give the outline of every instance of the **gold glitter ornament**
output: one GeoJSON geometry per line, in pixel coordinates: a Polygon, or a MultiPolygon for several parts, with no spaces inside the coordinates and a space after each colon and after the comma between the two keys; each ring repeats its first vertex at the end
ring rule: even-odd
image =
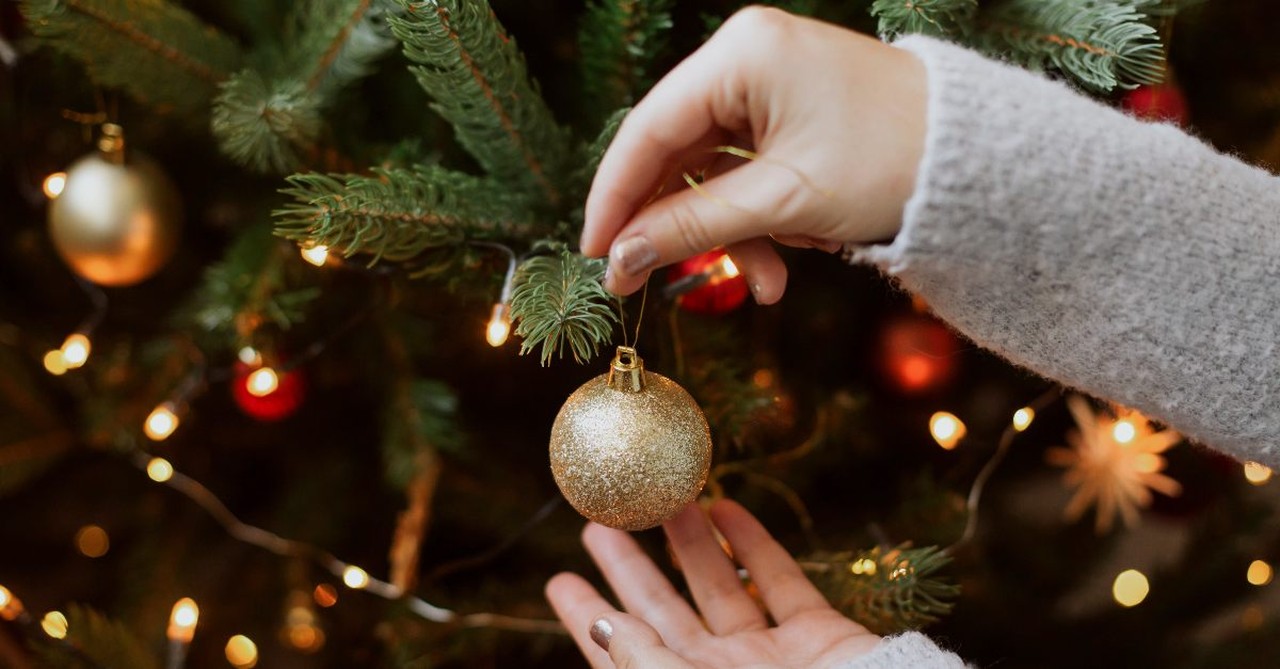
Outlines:
{"type": "Polygon", "coordinates": [[[669,519],[697,497],[706,482],[713,448],[706,419],[694,399],[675,382],[661,375],[643,370],[643,362],[632,347],[618,347],[609,372],[590,380],[569,396],[554,422],[550,442],[550,458],[553,477],[565,497],[580,514],[600,524],[629,532],[652,528],[669,519]]]}
{"type": "Polygon", "coordinates": [[[131,286],[152,276],[170,259],[177,245],[182,213],[178,194],[172,182],[155,163],[133,152],[125,159],[123,131],[117,124],[104,124],[98,151],[79,159],[68,169],[64,188],[51,203],[49,209],[49,230],[57,252],[76,274],[97,284],[108,286],[131,286]]]}

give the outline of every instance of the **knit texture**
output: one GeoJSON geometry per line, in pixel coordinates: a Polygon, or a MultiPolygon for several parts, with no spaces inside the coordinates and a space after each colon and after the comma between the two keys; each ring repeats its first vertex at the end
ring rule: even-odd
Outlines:
{"type": "Polygon", "coordinates": [[[940,649],[921,633],[910,632],[899,635],[885,638],[870,652],[854,660],[836,665],[833,669],[965,669],[966,666],[958,656],[940,649]]]}
{"type": "Polygon", "coordinates": [[[1076,93],[1064,85],[930,38],[908,37],[895,43],[923,60],[929,77],[926,149],[900,233],[889,245],[845,248],[851,259],[875,263],[928,301],[937,314],[975,342],[1024,367],[1078,389],[1137,409],[1194,439],[1242,458],[1280,465],[1280,178],[1221,154],[1173,126],[1142,122],[1076,93]]]}

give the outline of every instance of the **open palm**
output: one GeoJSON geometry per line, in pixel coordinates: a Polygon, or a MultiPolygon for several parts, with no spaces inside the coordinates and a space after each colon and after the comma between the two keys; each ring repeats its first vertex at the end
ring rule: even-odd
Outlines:
{"type": "Polygon", "coordinates": [[[731,545],[735,557],[751,576],[768,611],[768,618],[745,588],[735,566],[718,543],[701,509],[694,503],[664,526],[698,609],[691,608],[629,534],[590,523],[582,533],[585,546],[629,614],[620,613],[585,580],[574,574],[559,574],[547,584],[547,596],[593,668],[704,669],[828,668],[837,666],[870,651],[880,639],[834,610],[804,575],[794,560],[743,507],[729,501],[718,501],[710,508],[710,519],[731,545]]]}

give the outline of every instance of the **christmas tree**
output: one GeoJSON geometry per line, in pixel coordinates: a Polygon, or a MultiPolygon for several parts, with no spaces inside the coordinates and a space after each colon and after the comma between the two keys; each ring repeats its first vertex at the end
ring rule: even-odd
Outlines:
{"type": "MultiPolygon", "coordinates": [[[[576,252],[584,202],[596,165],[626,112],[665,71],[704,40],[739,4],[628,0],[528,3],[476,0],[233,0],[28,0],[0,5],[3,250],[0,337],[0,667],[579,666],[582,661],[540,595],[546,578],[567,568],[592,573],[576,539],[583,520],[564,500],[547,460],[553,421],[574,389],[607,370],[617,344],[634,345],[650,368],[686,387],[709,421],[711,462],[704,496],[737,498],[760,516],[841,610],[878,633],[924,628],[980,666],[1264,666],[1277,649],[1275,489],[1269,469],[1195,449],[1141,415],[1070,394],[974,348],[875,273],[826,256],[793,263],[789,296],[777,307],[749,306],[745,282],[722,252],[697,257],[655,275],[645,296],[619,300],[600,287],[605,262],[576,252]]],[[[951,0],[832,2],[797,0],[780,6],[890,38],[915,32],[945,37],[1060,78],[1138,114],[1183,123],[1223,148],[1280,168],[1280,52],[1269,45],[1279,10],[1245,3],[1150,0],[951,0]]],[[[638,535],[662,556],[660,532],[638,535]]]]}

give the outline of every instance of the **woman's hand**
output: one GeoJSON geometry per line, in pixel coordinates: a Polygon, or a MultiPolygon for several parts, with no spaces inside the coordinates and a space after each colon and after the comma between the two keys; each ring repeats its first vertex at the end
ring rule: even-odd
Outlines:
{"type": "Polygon", "coordinates": [[[858,33],[773,9],[751,7],[732,16],[708,42],[663,78],[629,114],[601,163],[588,198],[581,249],[588,256],[610,255],[606,288],[625,295],[641,287],[650,270],[725,245],[761,304],[777,301],[785,288],[786,269],[768,240],[835,251],[844,242],[870,242],[892,238],[900,226],[904,204],[912,191],[924,144],[926,92],[924,67],[910,54],[858,33]],[[743,163],[712,148],[730,144],[753,149],[761,158],[743,163]],[[683,173],[711,176],[700,192],[684,184],[683,173]]]}
{"type": "Polygon", "coordinates": [[[620,613],[580,576],[567,573],[557,575],[547,584],[547,597],[594,669],[669,669],[803,667],[832,667],[868,652],[879,638],[835,611],[788,554],[747,511],[735,503],[721,500],[711,507],[710,518],[729,543],[736,558],[749,573],[775,625],[746,590],[735,567],[713,535],[705,515],[695,502],[664,526],[698,610],[692,609],[627,533],[590,523],[583,532],[584,544],[629,614],[620,613]]]}

